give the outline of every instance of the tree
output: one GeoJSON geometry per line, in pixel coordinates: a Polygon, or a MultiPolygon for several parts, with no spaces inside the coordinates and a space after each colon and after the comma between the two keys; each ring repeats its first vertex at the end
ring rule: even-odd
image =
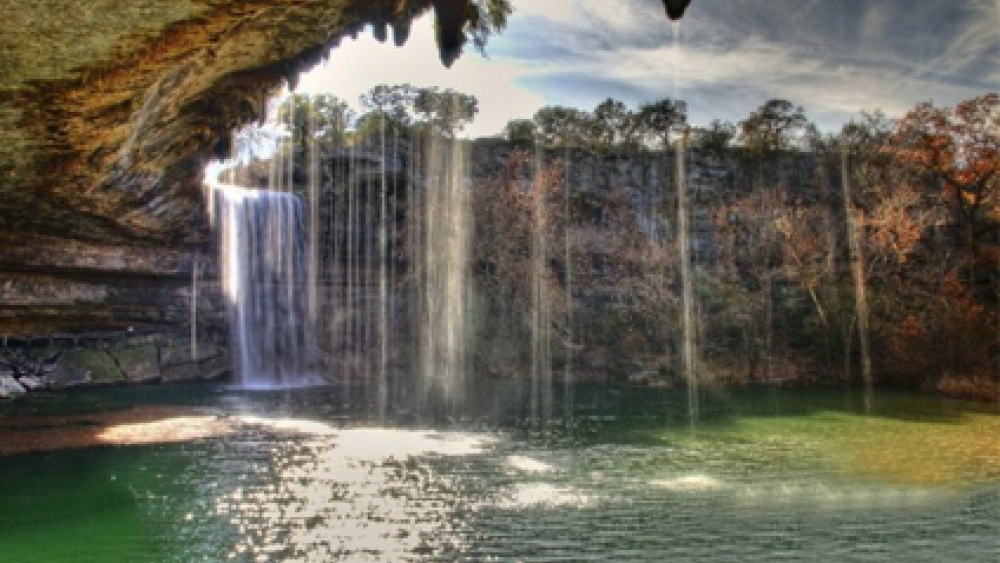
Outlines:
{"type": "Polygon", "coordinates": [[[592,144],[601,147],[611,147],[623,143],[628,143],[632,140],[636,122],[636,116],[623,102],[609,98],[596,106],[589,121],[590,128],[589,135],[592,144]]]}
{"type": "Polygon", "coordinates": [[[707,127],[695,129],[693,133],[694,140],[694,144],[705,153],[718,161],[725,161],[731,143],[736,136],[736,126],[727,121],[714,120],[707,127]]]}
{"type": "Polygon", "coordinates": [[[334,143],[343,141],[346,130],[354,124],[355,115],[346,102],[333,95],[325,94],[313,95],[293,94],[280,105],[277,111],[278,119],[290,128],[289,133],[298,144],[311,136],[319,143],[334,143]]]}
{"type": "Polygon", "coordinates": [[[474,96],[457,92],[450,89],[441,91],[437,88],[427,88],[418,90],[414,98],[413,105],[415,112],[423,117],[423,123],[439,134],[453,137],[467,125],[472,122],[479,110],[478,101],[474,96]]]}
{"type": "Polygon", "coordinates": [[[520,119],[511,121],[505,126],[504,135],[508,142],[515,144],[534,144],[537,133],[537,125],[531,120],[520,119]]]}
{"type": "Polygon", "coordinates": [[[589,140],[590,117],[586,112],[573,108],[558,106],[550,106],[539,109],[533,117],[538,137],[541,142],[549,146],[561,146],[566,147],[583,146],[589,140]]]}
{"type": "Polygon", "coordinates": [[[770,155],[792,148],[795,137],[806,132],[809,123],[803,108],[783,99],[771,99],[761,106],[745,120],[739,123],[740,133],[740,140],[747,149],[760,155],[770,155]]]}
{"type": "Polygon", "coordinates": [[[892,137],[894,147],[890,149],[897,157],[938,182],[953,205],[957,222],[963,233],[964,244],[975,254],[980,238],[987,234],[989,226],[985,220],[987,208],[998,204],[1000,193],[1000,95],[991,93],[964,101],[953,108],[938,108],[927,102],[919,104],[900,121],[892,137]]]}
{"type": "Polygon", "coordinates": [[[420,90],[408,84],[400,85],[378,85],[360,97],[361,104],[368,112],[359,119],[357,129],[359,134],[363,137],[373,134],[384,126],[387,133],[404,134],[411,125],[413,120],[413,105],[420,90]]]}
{"type": "Polygon", "coordinates": [[[641,106],[636,117],[637,130],[636,134],[645,140],[658,143],[664,146],[668,145],[672,135],[680,131],[687,124],[687,103],[681,100],[673,100],[669,98],[664,99],[641,106]]]}

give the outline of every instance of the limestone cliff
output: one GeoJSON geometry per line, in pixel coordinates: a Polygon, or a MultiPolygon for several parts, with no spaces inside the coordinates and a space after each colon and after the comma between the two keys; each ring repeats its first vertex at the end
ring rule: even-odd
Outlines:
{"type": "Polygon", "coordinates": [[[194,253],[209,253],[210,240],[200,187],[203,167],[213,155],[227,155],[231,130],[261,116],[267,99],[306,67],[320,61],[343,36],[357,33],[371,23],[377,36],[386,38],[391,27],[396,43],[406,42],[412,18],[432,8],[437,10],[443,61],[452,60],[456,42],[479,41],[491,26],[485,22],[492,0],[481,5],[465,0],[160,0],[0,0],[0,168],[0,333],[73,329],[81,324],[117,326],[136,322],[137,311],[109,314],[107,284],[115,285],[122,300],[149,302],[140,281],[163,280],[168,287],[188,278],[194,253]],[[30,288],[45,288],[39,295],[30,288]]]}

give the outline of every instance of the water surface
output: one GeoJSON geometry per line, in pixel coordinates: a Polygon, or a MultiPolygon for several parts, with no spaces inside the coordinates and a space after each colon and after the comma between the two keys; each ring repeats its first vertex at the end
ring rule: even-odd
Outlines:
{"type": "MultiPolygon", "coordinates": [[[[387,421],[373,417],[375,398],[360,391],[324,389],[249,393],[218,387],[191,387],[94,390],[32,399],[0,407],[0,431],[7,440],[37,416],[93,414],[131,408],[159,408],[176,422],[187,412],[217,420],[226,431],[176,443],[118,447],[111,438],[98,447],[46,451],[0,458],[0,559],[6,563],[36,562],[403,561],[680,561],[995,562],[1000,560],[1000,419],[995,408],[900,394],[877,395],[871,416],[861,415],[863,400],[850,392],[757,390],[703,395],[699,424],[689,424],[684,392],[592,386],[576,387],[571,408],[563,401],[545,421],[529,416],[516,389],[484,389],[467,414],[429,418],[397,405],[387,421]]],[[[120,421],[100,430],[112,438],[135,429],[120,421]]]]}

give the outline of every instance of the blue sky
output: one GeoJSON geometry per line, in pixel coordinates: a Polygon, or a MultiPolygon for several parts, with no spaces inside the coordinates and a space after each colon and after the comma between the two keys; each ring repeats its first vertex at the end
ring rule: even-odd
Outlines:
{"type": "Polygon", "coordinates": [[[448,87],[478,96],[482,112],[467,133],[476,136],[497,133],[510,118],[530,117],[541,105],[566,105],[590,109],[604,98],[614,97],[633,105],[663,97],[680,97],[688,101],[693,124],[701,124],[717,118],[738,121],[770,97],[783,97],[804,106],[811,118],[825,128],[834,128],[863,109],[879,109],[896,116],[923,99],[944,105],[1000,88],[1000,0],[694,0],[678,31],[666,20],[660,0],[514,0],[515,13],[506,32],[490,43],[487,59],[470,50],[450,69],[441,68],[433,42],[431,17],[418,22],[409,44],[403,48],[378,43],[367,33],[333,51],[330,61],[304,76],[299,92],[331,92],[353,102],[373,84],[409,82],[415,85],[448,87]]]}

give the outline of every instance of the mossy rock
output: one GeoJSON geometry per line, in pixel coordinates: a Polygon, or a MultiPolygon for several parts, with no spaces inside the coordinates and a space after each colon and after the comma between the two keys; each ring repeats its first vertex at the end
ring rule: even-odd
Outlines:
{"type": "Polygon", "coordinates": [[[79,349],[67,352],[61,357],[57,366],[49,378],[54,387],[62,387],[89,384],[104,384],[124,382],[126,379],[126,375],[107,351],[100,349],[79,349]]]}
{"type": "Polygon", "coordinates": [[[132,345],[117,347],[111,350],[111,354],[114,358],[127,379],[132,382],[144,382],[160,380],[161,376],[159,361],[159,351],[155,345],[149,344],[137,346],[132,345]]]}

